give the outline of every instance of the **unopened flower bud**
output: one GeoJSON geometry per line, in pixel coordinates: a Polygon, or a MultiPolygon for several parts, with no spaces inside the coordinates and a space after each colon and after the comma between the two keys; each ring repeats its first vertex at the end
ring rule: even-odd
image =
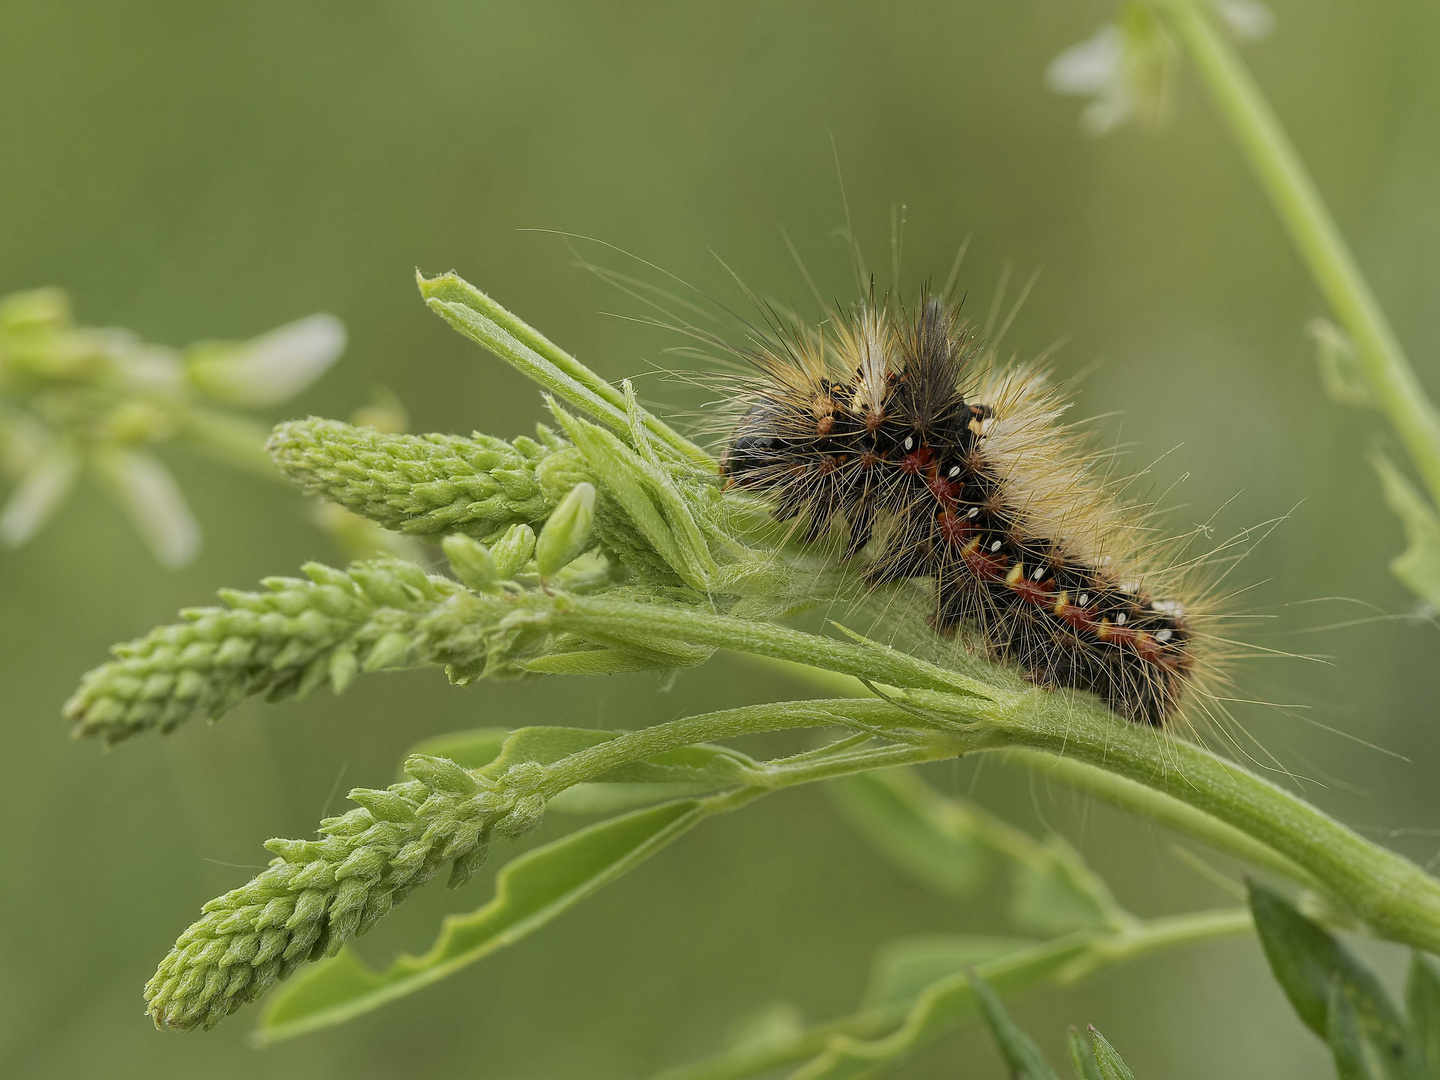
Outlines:
{"type": "Polygon", "coordinates": [[[551,577],[581,554],[590,544],[597,490],[589,482],[582,482],[573,487],[546,522],[537,540],[535,554],[540,574],[545,578],[551,577]]]}
{"type": "Polygon", "coordinates": [[[492,552],[477,540],[459,533],[446,536],[442,542],[442,548],[449,563],[456,575],[464,584],[477,591],[488,592],[494,591],[500,578],[492,552]]]}
{"type": "Polygon", "coordinates": [[[532,557],[536,546],[536,535],[530,526],[522,523],[511,526],[490,549],[490,554],[493,560],[497,574],[503,580],[512,579],[532,557]]]}

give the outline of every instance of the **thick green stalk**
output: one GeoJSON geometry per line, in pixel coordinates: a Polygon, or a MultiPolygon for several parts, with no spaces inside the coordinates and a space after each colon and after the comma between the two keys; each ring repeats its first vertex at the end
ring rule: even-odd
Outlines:
{"type": "MultiPolygon", "coordinates": [[[[1374,845],[1294,795],[1236,765],[1182,739],[1124,721],[1101,709],[1036,690],[1017,705],[990,709],[964,697],[955,702],[956,721],[967,721],[979,712],[1015,745],[1072,758],[1170,795],[1265,844],[1291,860],[1368,925],[1375,935],[1431,952],[1440,951],[1440,882],[1403,857],[1374,845]]],[[[905,695],[938,710],[944,707],[939,695],[914,690],[905,695]]]]}
{"type": "Polygon", "coordinates": [[[734,651],[802,664],[893,686],[921,688],[976,695],[990,701],[1010,701],[1019,695],[881,644],[851,644],[767,622],[721,615],[702,610],[610,600],[604,597],[557,597],[554,619],[557,626],[599,640],[623,640],[642,634],[729,649],[734,651]]]}
{"type": "Polygon", "coordinates": [[[1352,337],[1378,404],[1388,414],[1435,501],[1440,504],[1440,418],[1423,390],[1391,326],[1298,155],[1263,94],[1230,47],[1194,0],[1158,0],[1158,5],[1184,41],[1265,190],[1340,323],[1352,337]]]}
{"type": "MultiPolygon", "coordinates": [[[[1407,860],[1369,842],[1295,796],[1231,762],[1165,732],[1124,721],[1098,706],[1037,688],[1021,691],[1003,690],[882,646],[851,645],[782,627],[688,610],[587,598],[563,598],[554,617],[563,628],[623,644],[629,635],[643,634],[787,660],[908,689],[893,704],[921,726],[987,727],[1003,736],[1002,743],[1075,759],[1173,798],[1271,848],[1302,869],[1302,883],[1318,883],[1382,937],[1440,953],[1440,882],[1407,860]],[[962,693],[936,692],[929,687],[947,682],[962,693]]],[[[1194,815],[1171,813],[1168,823],[1213,843],[1218,832],[1194,815]]],[[[1152,816],[1167,809],[1161,801],[1140,799],[1112,784],[1108,793],[1152,816]]],[[[1286,865],[1267,858],[1266,864],[1278,869],[1286,865]]]]}
{"type": "Polygon", "coordinates": [[[1058,779],[1110,804],[1202,841],[1215,849],[1235,856],[1254,865],[1267,868],[1296,882],[1315,888],[1322,887],[1309,871],[1252,836],[1205,813],[1169,794],[1070,757],[1023,749],[1011,749],[1005,756],[1047,778],[1058,779]]]}

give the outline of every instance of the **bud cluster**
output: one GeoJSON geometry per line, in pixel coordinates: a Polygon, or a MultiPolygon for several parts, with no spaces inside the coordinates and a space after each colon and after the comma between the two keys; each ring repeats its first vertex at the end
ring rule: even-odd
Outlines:
{"type": "Polygon", "coordinates": [[[545,807],[540,788],[546,769],[532,761],[519,763],[495,780],[469,771],[447,759],[414,754],[405,765],[411,779],[384,789],[355,789],[348,795],[359,807],[322,822],[317,841],[274,839],[265,845],[277,857],[252,881],[205,904],[201,918],[182,933],[145,988],[147,1007],[158,1028],[209,1028],[307,962],[335,954],[344,942],[363,933],[409,893],[450,865],[452,887],[468,881],[484,862],[491,836],[517,836],[538,824],[545,807]]]}
{"type": "Polygon", "coordinates": [[[498,533],[514,524],[538,525],[554,507],[536,476],[537,464],[565,444],[542,426],[539,441],[518,437],[513,443],[478,433],[469,437],[443,434],[411,435],[390,434],[314,417],[278,425],[266,446],[280,470],[309,493],[333,501],[392,530],[427,539],[458,531],[484,538],[498,533]]]}
{"type": "Polygon", "coordinates": [[[265,692],[272,699],[304,695],[325,682],[341,693],[360,671],[438,663],[472,667],[486,660],[486,634],[511,608],[503,599],[476,594],[450,578],[428,575],[416,565],[393,557],[357,562],[344,571],[311,562],[303,568],[309,580],[285,577],[265,579],[266,592],[221,591],[223,605],[182,611],[184,622],[158,628],[142,638],[114,648],[115,658],[88,673],[64,709],[79,735],[98,735],[111,744],[143,730],[168,731],[195,715],[216,719],[244,698],[265,692]]]}

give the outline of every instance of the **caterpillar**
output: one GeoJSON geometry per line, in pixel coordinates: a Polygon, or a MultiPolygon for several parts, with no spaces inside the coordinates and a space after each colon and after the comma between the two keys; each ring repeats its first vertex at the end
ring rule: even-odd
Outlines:
{"type": "Polygon", "coordinates": [[[912,314],[875,298],[846,311],[834,311],[823,327],[782,329],[742,350],[751,374],[742,379],[735,423],[720,461],[725,484],[764,497],[776,519],[790,523],[808,544],[842,529],[847,560],[868,552],[863,575],[874,586],[921,578],[934,579],[931,625],[945,636],[971,625],[995,657],[1017,667],[1039,686],[1089,691],[1131,721],[1163,728],[1174,719],[1205,660],[1193,605],[1177,598],[1185,587],[1147,531],[1142,515],[1096,478],[1082,446],[1061,420],[1065,405],[1037,367],[989,371],[984,346],[960,320],[958,305],[925,294],[912,314]]]}

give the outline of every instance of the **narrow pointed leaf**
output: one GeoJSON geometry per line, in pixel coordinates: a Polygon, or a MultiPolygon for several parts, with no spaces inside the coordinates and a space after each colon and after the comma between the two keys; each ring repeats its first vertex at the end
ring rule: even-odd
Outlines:
{"type": "Polygon", "coordinates": [[[1093,1045],[1094,1058],[1101,1080],[1136,1080],[1133,1074],[1110,1043],[1092,1025],[1090,1032],[1093,1045]]]}
{"type": "Polygon", "coordinates": [[[1421,1051],[1404,1020],[1375,975],[1333,937],[1278,894],[1251,881],[1250,904],[1257,932],[1272,970],[1303,1022],[1324,1040],[1330,1040],[1330,1007],[1334,986],[1339,983],[1356,1014],[1363,1037],[1384,1065],[1384,1075],[1392,1080],[1419,1080],[1423,1077],[1421,1051]]]}
{"type": "Polygon", "coordinates": [[[1416,951],[1412,956],[1406,987],[1406,996],[1409,1024],[1425,1060],[1427,1080],[1440,1080],[1440,976],[1431,960],[1416,951]]]}
{"type": "Polygon", "coordinates": [[[1015,1024],[990,986],[972,972],[969,978],[975,992],[980,1012],[1016,1080],[1060,1080],[1033,1041],[1015,1024]]]}
{"type": "Polygon", "coordinates": [[[1097,1064],[1093,1047],[1079,1030],[1073,1027],[1068,1032],[1067,1047],[1072,1067],[1078,1080],[1104,1080],[1097,1064]]]}
{"type": "Polygon", "coordinates": [[[1377,1066],[1368,1053],[1357,1012],[1341,980],[1337,978],[1332,984],[1327,1013],[1327,1042],[1334,1058],[1337,1080],[1386,1080],[1386,1073],[1377,1066]]]}

